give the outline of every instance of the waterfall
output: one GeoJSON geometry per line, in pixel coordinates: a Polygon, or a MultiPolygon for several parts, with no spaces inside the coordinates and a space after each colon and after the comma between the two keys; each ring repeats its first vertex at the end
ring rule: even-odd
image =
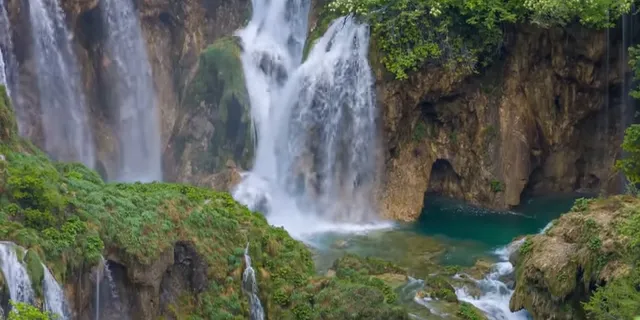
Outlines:
{"type": "Polygon", "coordinates": [[[44,305],[45,311],[49,312],[53,314],[57,315],[59,320],[65,320],[70,319],[70,314],[64,294],[64,292],[61,287],[57,282],[46,266],[43,264],[42,266],[44,270],[43,288],[44,298],[44,305]]]}
{"type": "Polygon", "coordinates": [[[54,159],[61,161],[79,161],[90,167],[94,167],[94,148],[92,135],[88,118],[85,109],[85,101],[81,85],[81,75],[78,69],[78,63],[72,50],[71,35],[67,30],[63,12],[57,0],[30,0],[29,5],[29,12],[34,48],[34,56],[37,68],[37,78],[46,150],[54,159]]]}
{"type": "Polygon", "coordinates": [[[162,180],[159,116],[156,109],[156,100],[150,66],[141,29],[131,0],[101,0],[103,17],[107,31],[106,51],[107,56],[103,59],[109,63],[108,69],[113,76],[110,81],[111,90],[109,98],[112,110],[117,110],[117,129],[121,146],[120,151],[120,164],[116,179],[120,181],[158,181],[162,180]]]}
{"type": "Polygon", "coordinates": [[[0,242],[0,269],[8,286],[11,300],[19,302],[32,303],[34,300],[34,293],[28,273],[25,267],[22,263],[22,258],[19,259],[16,252],[17,247],[15,244],[7,242],[0,242]]]}
{"type": "Polygon", "coordinates": [[[264,311],[258,296],[258,287],[257,282],[255,276],[255,272],[251,265],[251,259],[249,253],[249,244],[247,243],[244,254],[245,262],[246,266],[242,278],[242,289],[244,293],[248,296],[250,308],[250,320],[264,320],[264,311]]]}
{"type": "Polygon", "coordinates": [[[0,81],[6,87],[9,98],[15,90],[17,83],[16,79],[17,73],[17,62],[13,52],[13,43],[11,37],[11,32],[10,23],[5,5],[3,0],[0,0],[0,81]]]}
{"type": "Polygon", "coordinates": [[[107,310],[107,319],[115,318],[116,319],[129,319],[129,316],[123,310],[118,292],[118,290],[108,263],[102,256],[95,274],[96,278],[95,303],[95,316],[94,320],[99,320],[104,311],[107,310]],[[105,280],[107,283],[107,287],[100,286],[105,280]],[[100,288],[106,288],[108,292],[102,292],[100,288]]]}
{"type": "Polygon", "coordinates": [[[301,30],[305,30],[308,2],[299,0],[255,0],[252,20],[248,26],[238,32],[244,44],[242,59],[258,142],[254,167],[233,192],[235,198],[253,209],[265,212],[272,223],[286,226],[289,232],[312,232],[322,228],[332,229],[336,222],[356,224],[374,221],[376,217],[373,196],[376,185],[377,157],[376,111],[373,76],[368,63],[368,49],[369,41],[368,26],[359,24],[351,17],[338,18],[332,23],[323,37],[317,41],[304,64],[299,63],[305,36],[301,30]]]}

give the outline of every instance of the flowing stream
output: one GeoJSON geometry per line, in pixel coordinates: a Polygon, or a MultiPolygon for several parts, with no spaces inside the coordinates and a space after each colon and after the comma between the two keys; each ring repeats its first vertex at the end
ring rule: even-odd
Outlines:
{"type": "Polygon", "coordinates": [[[148,59],[144,40],[136,11],[131,0],[104,0],[100,2],[107,32],[106,51],[106,61],[109,61],[109,82],[110,87],[109,102],[111,110],[116,110],[117,116],[116,125],[120,143],[120,164],[116,179],[120,181],[130,182],[137,181],[146,182],[162,180],[160,133],[159,117],[150,64],[148,59]]]}
{"type": "Polygon", "coordinates": [[[90,167],[94,167],[95,157],[94,144],[89,122],[85,108],[85,102],[77,60],[72,50],[72,38],[66,27],[64,14],[57,0],[30,0],[28,5],[34,49],[34,55],[37,68],[37,85],[39,92],[42,125],[43,125],[46,151],[56,160],[63,161],[79,161],[90,167]]]}

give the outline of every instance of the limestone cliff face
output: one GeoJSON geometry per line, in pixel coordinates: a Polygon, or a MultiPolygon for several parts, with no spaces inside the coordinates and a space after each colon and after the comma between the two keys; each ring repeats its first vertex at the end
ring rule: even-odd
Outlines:
{"type": "MultiPolygon", "coordinates": [[[[169,143],[178,119],[188,112],[183,106],[187,85],[196,72],[199,57],[203,49],[220,37],[232,34],[248,17],[250,5],[249,0],[225,1],[188,0],[184,1],[152,0],[135,0],[154,78],[154,88],[157,94],[161,118],[162,142],[166,158],[171,156],[172,148],[169,143]]],[[[73,34],[76,54],[81,65],[83,83],[93,128],[97,153],[96,169],[108,179],[119,161],[119,147],[111,119],[114,115],[106,108],[103,83],[108,74],[110,61],[104,49],[104,35],[99,0],[59,0],[65,13],[69,30],[73,34]]],[[[35,85],[36,81],[29,27],[28,3],[20,0],[8,0],[7,6],[12,28],[16,54],[20,66],[19,75],[21,87],[17,103],[26,115],[26,125],[21,126],[21,131],[39,146],[43,146],[43,135],[39,118],[39,99],[35,85]]],[[[171,180],[189,180],[169,173],[171,180]]],[[[176,164],[169,159],[168,164],[176,164]]]]}
{"type": "MultiPolygon", "coordinates": [[[[400,82],[389,78],[380,67],[376,68],[378,97],[383,116],[386,163],[386,177],[381,198],[384,213],[389,217],[404,220],[413,220],[419,215],[427,192],[437,192],[483,206],[499,209],[505,209],[519,204],[523,195],[532,193],[612,190],[618,186],[611,169],[620,145],[621,88],[622,78],[620,66],[627,63],[620,60],[621,45],[614,36],[608,44],[606,33],[585,30],[580,28],[542,29],[527,25],[517,25],[507,32],[503,53],[491,67],[474,76],[449,72],[433,67],[417,71],[406,81],[400,82]]],[[[376,54],[373,48],[371,64],[376,65],[376,54]]]]}

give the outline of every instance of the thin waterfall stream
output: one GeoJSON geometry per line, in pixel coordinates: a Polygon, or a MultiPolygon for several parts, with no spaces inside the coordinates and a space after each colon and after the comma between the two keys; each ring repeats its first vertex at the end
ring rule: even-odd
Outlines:
{"type": "Polygon", "coordinates": [[[43,287],[44,299],[44,309],[53,314],[57,315],[58,320],[65,320],[70,319],[70,312],[64,295],[64,291],[55,279],[47,267],[43,264],[42,266],[44,271],[43,287]]]}

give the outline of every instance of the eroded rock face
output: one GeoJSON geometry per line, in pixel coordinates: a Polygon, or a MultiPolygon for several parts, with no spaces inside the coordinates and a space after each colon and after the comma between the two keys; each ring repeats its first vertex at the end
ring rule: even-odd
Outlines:
{"type": "MultiPolygon", "coordinates": [[[[611,190],[616,187],[611,169],[617,155],[621,128],[619,128],[621,78],[619,54],[606,55],[607,44],[605,33],[574,29],[541,29],[530,26],[517,26],[507,33],[505,51],[490,69],[482,71],[480,76],[468,78],[466,74],[449,73],[436,68],[428,68],[414,74],[405,82],[390,80],[380,67],[376,69],[378,97],[382,112],[386,163],[386,179],[381,197],[384,214],[389,217],[404,220],[415,220],[421,212],[426,191],[439,193],[495,209],[505,209],[519,204],[522,195],[531,193],[611,190]],[[609,100],[604,92],[611,91],[609,100]]],[[[619,43],[611,42],[610,52],[620,52],[619,43]]],[[[375,66],[375,51],[371,57],[375,66]]]]}

